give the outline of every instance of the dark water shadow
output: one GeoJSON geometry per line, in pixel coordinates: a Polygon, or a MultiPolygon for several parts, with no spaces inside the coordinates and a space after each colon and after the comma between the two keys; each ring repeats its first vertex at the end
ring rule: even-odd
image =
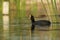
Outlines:
{"type": "MultiPolygon", "coordinates": [[[[47,20],[37,20],[39,21],[34,21],[36,22],[32,23],[31,30],[32,34],[36,26],[37,27],[36,25],[38,25],[38,27],[46,28],[49,28],[51,24],[51,22],[47,20]]],[[[43,29],[42,29],[41,31],[48,31],[43,29]]]]}

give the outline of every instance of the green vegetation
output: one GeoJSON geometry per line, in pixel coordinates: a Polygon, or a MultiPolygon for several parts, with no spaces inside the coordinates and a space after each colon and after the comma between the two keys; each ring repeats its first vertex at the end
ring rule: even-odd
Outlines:
{"type": "MultiPolygon", "coordinates": [[[[12,26],[10,25],[10,27],[12,27],[12,28],[10,28],[10,30],[13,29],[12,31],[14,31],[15,33],[17,33],[16,35],[21,35],[21,33],[23,33],[23,31],[22,30],[28,30],[29,31],[30,30],[30,27],[31,25],[30,25],[30,21],[26,15],[27,15],[27,12],[26,12],[26,0],[22,0],[21,5],[20,5],[20,2],[21,0],[13,0],[14,3],[14,2],[17,9],[16,9],[16,14],[14,14],[16,16],[14,17],[14,23],[16,23],[16,24],[12,24],[12,25],[16,25],[16,26],[12,26]],[[26,23],[25,25],[24,23],[26,23]],[[26,26],[28,26],[27,28],[26,26]]],[[[56,0],[53,1],[53,0],[51,0],[51,3],[49,3],[49,1],[47,0],[47,4],[44,4],[43,1],[41,0],[41,3],[40,3],[41,4],[40,7],[41,7],[41,9],[39,9],[40,13],[38,14],[37,3],[34,3],[28,6],[31,6],[31,12],[29,12],[35,16],[38,14],[38,15],[45,14],[45,12],[48,18],[51,18],[47,20],[50,20],[51,22],[57,22],[58,21],[59,22],[60,20],[58,20],[59,19],[58,16],[55,16],[58,15],[58,11],[57,11],[57,4],[56,4],[56,0]],[[53,15],[55,15],[53,16],[53,15]]],[[[2,0],[0,1],[0,29],[1,31],[0,32],[2,32],[3,31],[3,25],[2,24],[3,24],[2,17],[3,15],[2,15],[2,0]]],[[[52,24],[52,29],[55,29],[58,28],[60,25],[57,25],[57,24],[52,24]],[[59,26],[57,27],[57,26],[59,26]]],[[[54,32],[48,32],[51,33],[53,35],[53,37],[56,37],[57,34],[57,32],[55,31],[54,32]],[[55,35],[54,33],[56,33],[55,35]]],[[[28,33],[27,31],[26,33],[28,33]]],[[[14,13],[14,12],[13,12],[14,13]]],[[[10,16],[11,17],[11,16],[10,16]]],[[[12,18],[13,18],[13,17],[12,18]]],[[[12,20],[11,20],[12,21],[12,20]]],[[[26,34],[27,35],[27,34],[26,34]]]]}

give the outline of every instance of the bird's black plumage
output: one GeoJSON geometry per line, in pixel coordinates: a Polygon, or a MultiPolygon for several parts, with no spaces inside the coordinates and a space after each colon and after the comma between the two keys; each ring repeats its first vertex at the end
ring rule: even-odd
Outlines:
{"type": "Polygon", "coordinates": [[[34,16],[32,14],[30,19],[31,19],[32,26],[31,27],[31,32],[33,32],[35,28],[35,25],[37,25],[41,27],[47,27],[45,26],[49,27],[51,23],[50,21],[46,20],[41,20],[35,21],[34,16]]]}
{"type": "Polygon", "coordinates": [[[31,32],[33,32],[35,28],[35,24],[34,26],[35,20],[33,15],[31,15],[31,19],[30,17],[32,25],[31,28],[31,32]]]}

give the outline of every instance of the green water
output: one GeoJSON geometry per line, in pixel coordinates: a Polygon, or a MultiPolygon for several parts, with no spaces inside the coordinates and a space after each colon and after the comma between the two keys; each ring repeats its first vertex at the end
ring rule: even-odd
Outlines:
{"type": "MultiPolygon", "coordinates": [[[[59,32],[60,30],[52,30],[52,29],[60,29],[60,24],[58,24],[56,23],[56,24],[53,24],[53,22],[60,22],[59,16],[58,16],[60,12],[59,11],[59,8],[56,7],[59,7],[60,3],[59,3],[59,5],[58,4],[56,4],[56,0],[53,1],[51,0],[51,3],[48,2],[48,0],[47,0],[47,4],[44,4],[43,1],[41,0],[41,3],[38,4],[42,4],[39,6],[41,8],[37,9],[38,6],[37,3],[34,3],[34,4],[29,4],[30,7],[31,7],[31,9],[29,9],[30,11],[29,12],[34,15],[34,17],[38,17],[38,16],[43,15],[43,14],[46,15],[47,17],[44,17],[44,18],[35,18],[35,20],[50,20],[52,22],[52,25],[50,26],[51,28],[49,30],[52,30],[52,31],[39,31],[41,29],[37,28],[35,30],[33,34],[31,34],[31,30],[30,30],[31,29],[31,22],[30,20],[29,17],[25,16],[28,15],[26,14],[27,12],[26,11],[27,4],[25,3],[26,2],[26,0],[13,0],[13,2],[11,0],[7,1],[10,2],[9,19],[11,19],[9,20],[11,22],[9,23],[10,26],[9,26],[9,31],[7,31],[4,33],[4,31],[3,31],[3,21],[2,21],[2,17],[3,15],[2,15],[2,3],[4,0],[3,1],[2,0],[0,1],[0,40],[60,40],[60,35],[59,34],[60,34],[60,32],[59,32]],[[17,7],[15,9],[13,8],[11,9],[11,7],[13,7],[13,6],[11,6],[11,3],[12,3],[12,5],[14,5],[14,7],[17,7]],[[22,3],[20,7],[20,1],[22,1],[22,3]],[[4,34],[5,34],[5,37],[4,37],[4,34]],[[13,4],[13,3],[15,3],[13,4]],[[14,4],[15,4],[15,5],[14,4]],[[13,10],[12,9],[13,9],[13,10]]],[[[47,29],[48,29],[48,28],[47,29]]]]}

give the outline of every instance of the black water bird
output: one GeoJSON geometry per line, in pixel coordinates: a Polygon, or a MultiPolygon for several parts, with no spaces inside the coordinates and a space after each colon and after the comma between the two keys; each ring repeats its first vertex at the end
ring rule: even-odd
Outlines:
{"type": "Polygon", "coordinates": [[[41,20],[35,21],[34,16],[32,14],[30,19],[31,19],[32,26],[31,27],[31,32],[33,32],[35,28],[35,25],[37,25],[41,27],[50,27],[51,23],[50,21],[46,20],[41,20]]]}

